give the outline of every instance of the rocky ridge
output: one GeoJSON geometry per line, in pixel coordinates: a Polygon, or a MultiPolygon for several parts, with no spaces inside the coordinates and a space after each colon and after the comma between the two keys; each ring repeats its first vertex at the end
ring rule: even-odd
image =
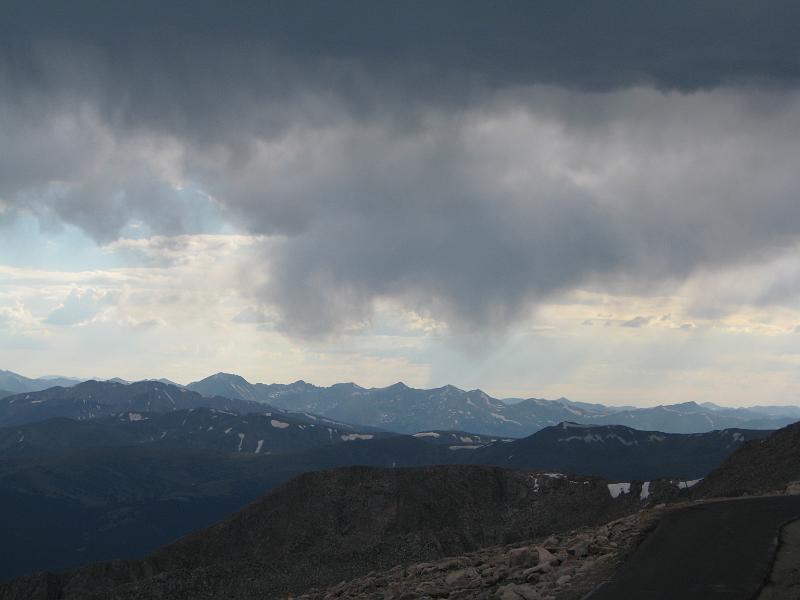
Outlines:
{"type": "Polygon", "coordinates": [[[638,544],[663,513],[663,504],[661,508],[648,509],[594,528],[584,528],[520,543],[486,548],[464,555],[404,566],[399,565],[385,571],[372,573],[325,589],[317,589],[296,597],[296,600],[335,600],[339,599],[424,600],[439,598],[458,600],[544,600],[581,598],[618,565],[638,544]]]}
{"type": "Polygon", "coordinates": [[[800,478],[800,421],[776,431],[766,439],[750,441],[743,445],[716,469],[710,473],[697,488],[697,495],[703,497],[729,497],[778,493],[797,489],[800,478]]]}

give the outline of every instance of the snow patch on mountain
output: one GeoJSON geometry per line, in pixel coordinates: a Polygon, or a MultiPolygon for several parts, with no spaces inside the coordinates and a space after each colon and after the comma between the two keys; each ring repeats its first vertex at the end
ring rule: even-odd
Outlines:
{"type": "Polygon", "coordinates": [[[521,425],[521,423],[512,419],[510,419],[506,417],[505,416],[495,412],[491,412],[491,415],[497,419],[502,421],[505,422],[513,423],[519,425],[521,425]]]}
{"type": "Polygon", "coordinates": [[[638,445],[638,441],[634,440],[626,440],[618,435],[616,434],[608,434],[605,439],[615,439],[625,446],[631,446],[638,445]]]}
{"type": "Polygon", "coordinates": [[[371,440],[374,436],[371,434],[360,434],[352,433],[350,434],[344,434],[339,437],[344,441],[365,440],[371,440]]]}
{"type": "Polygon", "coordinates": [[[622,494],[626,494],[630,493],[631,483],[627,482],[620,483],[611,483],[607,484],[608,489],[610,494],[612,498],[618,498],[622,494]]]}
{"type": "Polygon", "coordinates": [[[640,500],[645,500],[649,497],[650,493],[649,489],[650,487],[650,483],[651,482],[647,481],[642,484],[642,486],[640,494],[640,500]]]}
{"type": "Polygon", "coordinates": [[[598,434],[587,433],[585,436],[570,436],[565,438],[561,438],[556,441],[561,442],[582,441],[586,443],[602,442],[603,440],[602,436],[598,434]]]}
{"type": "Polygon", "coordinates": [[[694,486],[699,483],[702,479],[703,478],[699,479],[685,481],[682,481],[678,482],[678,485],[679,489],[688,489],[694,486]]]}

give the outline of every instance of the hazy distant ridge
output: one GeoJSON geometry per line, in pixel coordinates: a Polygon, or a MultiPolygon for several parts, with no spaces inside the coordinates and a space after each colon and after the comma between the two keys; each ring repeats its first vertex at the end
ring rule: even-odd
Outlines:
{"type": "Polygon", "coordinates": [[[614,407],[597,404],[571,402],[567,399],[549,400],[531,398],[509,404],[478,389],[467,391],[451,386],[432,389],[415,389],[399,383],[383,388],[364,388],[353,383],[342,383],[327,387],[321,387],[302,381],[286,384],[252,384],[238,375],[220,373],[190,384],[186,388],[203,394],[263,402],[288,410],[304,411],[351,423],[381,428],[402,433],[412,433],[428,429],[459,430],[497,436],[524,437],[544,428],[566,421],[603,425],[619,424],[641,430],[656,430],[671,433],[695,433],[728,428],[759,429],[775,429],[800,419],[800,407],[774,407],[738,409],[702,406],[692,402],[648,408],[614,407]]]}
{"type": "MultiPolygon", "coordinates": [[[[671,433],[696,433],[729,428],[756,429],[777,429],[800,419],[800,406],[757,406],[746,408],[728,408],[709,403],[699,404],[692,402],[646,408],[620,407],[571,401],[565,398],[554,400],[531,398],[509,402],[493,397],[478,389],[467,391],[449,385],[432,389],[411,388],[402,383],[380,388],[365,388],[353,383],[341,383],[326,387],[316,386],[301,380],[290,384],[252,384],[239,375],[219,373],[183,387],[163,379],[131,383],[118,378],[107,380],[119,386],[112,396],[126,395],[133,388],[155,389],[153,383],[184,397],[187,390],[201,397],[216,399],[209,403],[192,395],[192,406],[219,407],[220,399],[249,404],[235,409],[242,412],[259,411],[264,403],[277,408],[322,416],[335,421],[403,433],[413,433],[424,430],[457,430],[501,437],[524,437],[542,429],[566,421],[602,425],[622,425],[641,430],[655,430],[671,433]]],[[[7,371],[0,371],[0,389],[19,394],[38,392],[56,386],[73,388],[80,380],[73,378],[29,378],[7,371]]],[[[10,419],[23,401],[14,401],[19,403],[12,411],[7,401],[0,409],[0,425],[25,422],[43,417],[10,419]]],[[[56,411],[48,415],[87,419],[96,413],[89,411],[84,414],[56,411]]],[[[30,405],[27,412],[34,414],[44,413],[45,406],[35,407],[30,405]]],[[[109,408],[98,406],[97,415],[116,414],[109,408]]],[[[146,405],[137,406],[133,410],[153,410],[146,405]]],[[[103,399],[93,398],[94,405],[103,399]]],[[[0,400],[7,394],[0,392],[0,400]]]]}

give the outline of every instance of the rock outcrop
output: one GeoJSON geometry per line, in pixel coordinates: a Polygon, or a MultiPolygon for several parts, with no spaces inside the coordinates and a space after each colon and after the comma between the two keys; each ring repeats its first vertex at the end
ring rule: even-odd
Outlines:
{"type": "Polygon", "coordinates": [[[616,567],[635,546],[661,514],[660,509],[651,509],[592,528],[585,528],[543,538],[532,539],[520,544],[495,546],[459,556],[405,566],[396,566],[386,571],[376,572],[324,589],[315,589],[295,600],[384,599],[407,600],[442,598],[457,600],[534,600],[580,598],[616,567]]]}

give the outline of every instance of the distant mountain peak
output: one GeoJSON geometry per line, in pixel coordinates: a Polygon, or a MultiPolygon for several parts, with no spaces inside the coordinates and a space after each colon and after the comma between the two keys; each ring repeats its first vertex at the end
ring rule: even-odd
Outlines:
{"type": "Polygon", "coordinates": [[[667,408],[680,409],[698,409],[703,408],[694,401],[689,401],[670,405],[667,405],[667,408]]]}
{"type": "Polygon", "coordinates": [[[219,372],[202,380],[202,381],[213,380],[233,380],[239,382],[250,383],[241,376],[237,374],[224,372],[219,372]]]}
{"type": "Polygon", "coordinates": [[[13,393],[20,393],[36,391],[40,391],[55,386],[70,387],[81,381],[77,379],[55,376],[48,376],[40,378],[32,378],[26,377],[8,370],[0,370],[0,388],[13,393]]]}
{"type": "Polygon", "coordinates": [[[287,386],[292,389],[299,390],[316,389],[317,386],[307,382],[304,380],[300,379],[293,382],[287,386]]]}
{"type": "Polygon", "coordinates": [[[331,386],[333,388],[347,388],[363,390],[363,387],[353,382],[339,382],[341,383],[336,383],[331,386]]]}
{"type": "Polygon", "coordinates": [[[711,402],[703,402],[699,404],[699,406],[713,410],[725,409],[723,408],[726,408],[722,406],[711,402]]]}
{"type": "Polygon", "coordinates": [[[433,391],[450,394],[461,394],[465,393],[464,390],[452,385],[448,384],[439,388],[435,388],[433,391]]]}

